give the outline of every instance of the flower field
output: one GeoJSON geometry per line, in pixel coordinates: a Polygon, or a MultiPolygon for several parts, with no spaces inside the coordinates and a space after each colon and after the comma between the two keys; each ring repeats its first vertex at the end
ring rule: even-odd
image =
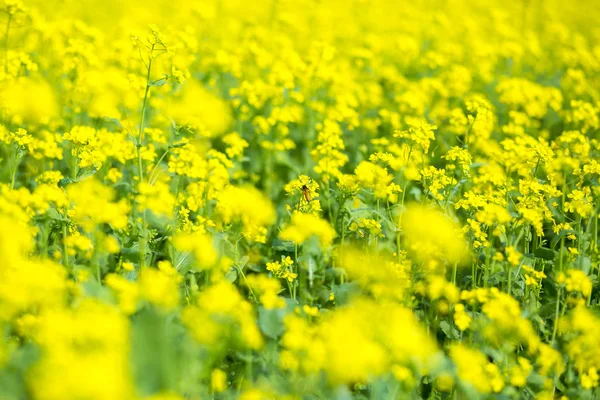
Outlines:
{"type": "Polygon", "coordinates": [[[73,1],[0,0],[0,400],[370,399],[592,399],[600,397],[600,253],[598,242],[600,204],[600,8],[594,1],[340,0],[73,1]]]}

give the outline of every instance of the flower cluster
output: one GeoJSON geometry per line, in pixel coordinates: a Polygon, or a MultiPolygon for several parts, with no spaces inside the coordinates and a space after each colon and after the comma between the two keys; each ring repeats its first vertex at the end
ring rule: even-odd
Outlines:
{"type": "Polygon", "coordinates": [[[600,8],[591,2],[512,2],[467,0],[415,2],[385,0],[327,1],[149,0],[145,2],[0,0],[0,395],[1,399],[170,400],[197,399],[527,399],[592,398],[600,396],[600,319],[596,316],[600,301],[600,31],[592,23],[600,19],[600,8]]]}

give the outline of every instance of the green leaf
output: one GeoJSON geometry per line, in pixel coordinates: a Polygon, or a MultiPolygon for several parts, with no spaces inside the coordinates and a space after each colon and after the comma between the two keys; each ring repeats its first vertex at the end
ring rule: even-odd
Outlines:
{"type": "Polygon", "coordinates": [[[59,180],[58,185],[59,187],[63,188],[70,184],[74,182],[71,178],[66,177],[59,180]]]}
{"type": "Polygon", "coordinates": [[[55,208],[49,208],[46,213],[49,218],[54,220],[66,222],[69,221],[63,217],[55,208]]]}
{"type": "Polygon", "coordinates": [[[238,276],[238,273],[236,269],[235,268],[231,268],[227,274],[225,275],[225,279],[232,283],[236,281],[238,276]]]}
{"type": "Polygon", "coordinates": [[[293,252],[295,248],[294,242],[286,240],[286,241],[279,239],[275,239],[274,241],[273,239],[272,247],[273,249],[278,251],[293,252]]]}
{"type": "Polygon", "coordinates": [[[450,325],[447,321],[441,321],[439,325],[439,326],[442,331],[446,336],[448,338],[452,339],[453,337],[452,327],[450,325]]]}
{"type": "Polygon", "coordinates": [[[169,83],[168,80],[168,75],[164,74],[163,73],[163,77],[155,81],[149,83],[148,86],[151,87],[160,87],[169,83]]]}
{"type": "Polygon", "coordinates": [[[257,272],[262,272],[266,269],[262,266],[257,264],[251,263],[249,264],[247,264],[247,268],[252,271],[257,272]]]}
{"type": "Polygon", "coordinates": [[[131,345],[132,343],[131,356],[132,366],[137,386],[141,393],[148,394],[163,391],[174,390],[181,381],[181,377],[189,366],[186,361],[187,354],[193,354],[194,348],[185,343],[185,337],[182,333],[180,327],[173,323],[169,316],[147,308],[140,311],[134,318],[132,322],[131,345]]]}
{"type": "Polygon", "coordinates": [[[122,124],[120,122],[117,118],[113,118],[105,116],[104,115],[103,120],[110,123],[114,123],[117,127],[122,128],[123,128],[122,124]]]}
{"type": "Polygon", "coordinates": [[[84,180],[89,177],[93,176],[98,171],[94,168],[86,168],[88,169],[84,169],[80,170],[77,176],[77,180],[75,181],[80,181],[84,180]]]}
{"type": "Polygon", "coordinates": [[[540,317],[545,319],[550,317],[554,315],[555,314],[556,306],[556,301],[553,301],[549,303],[544,305],[538,309],[538,314],[540,317]]]}
{"type": "Polygon", "coordinates": [[[541,248],[537,248],[534,252],[535,257],[550,261],[554,260],[556,257],[558,253],[554,250],[550,249],[551,248],[539,247],[541,248]]]}
{"type": "Polygon", "coordinates": [[[279,337],[284,331],[283,318],[285,314],[285,311],[281,309],[273,309],[271,310],[260,307],[258,311],[258,323],[259,327],[264,334],[269,337],[275,339],[279,337]]]}
{"type": "Polygon", "coordinates": [[[352,296],[360,292],[358,285],[354,282],[349,282],[332,288],[332,292],[334,293],[336,304],[339,305],[344,304],[348,302],[352,296]]]}
{"type": "Polygon", "coordinates": [[[578,258],[578,262],[581,270],[587,275],[591,274],[590,273],[591,267],[591,257],[587,256],[580,255],[578,258]]]}
{"type": "Polygon", "coordinates": [[[23,347],[14,350],[11,354],[10,360],[7,363],[0,371],[0,388],[3,388],[0,392],[0,399],[24,399],[28,398],[27,391],[27,386],[24,378],[28,372],[28,369],[39,359],[39,349],[34,345],[30,343],[26,343],[23,347]]]}
{"type": "Polygon", "coordinates": [[[249,256],[245,255],[239,259],[237,263],[238,263],[239,268],[243,270],[244,266],[245,267],[249,260],[249,256]]]}
{"type": "Polygon", "coordinates": [[[573,230],[564,230],[566,231],[562,231],[552,239],[551,243],[551,247],[554,248],[562,238],[570,234],[577,235],[577,234],[578,233],[573,230]]]}

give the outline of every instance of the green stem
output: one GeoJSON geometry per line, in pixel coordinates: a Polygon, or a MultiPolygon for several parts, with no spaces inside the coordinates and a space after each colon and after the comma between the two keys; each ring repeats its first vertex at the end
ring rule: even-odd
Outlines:
{"type": "Polygon", "coordinates": [[[253,380],[252,375],[253,377],[253,362],[252,358],[253,358],[252,354],[252,350],[248,350],[246,361],[246,373],[248,381],[248,382],[252,382],[253,380]]]}
{"type": "Polygon", "coordinates": [[[329,177],[326,182],[327,199],[328,215],[329,220],[332,221],[331,201],[331,197],[330,184],[329,177]]]}
{"type": "Polygon", "coordinates": [[[301,278],[300,273],[301,275],[300,267],[298,259],[298,244],[294,245],[295,256],[294,263],[296,266],[296,271],[297,275],[296,284],[293,288],[293,299],[296,300],[297,294],[300,290],[300,284],[301,278]]]}
{"type": "Polygon", "coordinates": [[[508,274],[507,281],[507,292],[510,296],[511,295],[512,283],[512,276],[511,267],[510,263],[507,263],[507,276],[508,274]]]}
{"type": "Polygon", "coordinates": [[[146,215],[147,211],[144,209],[142,219],[142,230],[139,241],[139,261],[140,269],[145,267],[145,260],[147,241],[147,220],[146,215]]]}
{"type": "MultiPolygon", "coordinates": [[[[400,206],[400,215],[398,219],[397,232],[396,238],[397,250],[397,254],[398,262],[402,261],[401,260],[400,251],[400,239],[402,220],[404,209],[406,190],[408,184],[408,180],[405,176],[402,190],[402,194],[400,206]]],[[[409,158],[412,151],[412,146],[410,147],[408,158],[409,158]]]]}
{"type": "MultiPolygon", "coordinates": [[[[343,261],[343,254],[345,250],[345,236],[346,232],[345,217],[345,213],[344,200],[342,197],[342,205],[341,209],[342,217],[341,225],[342,233],[341,240],[340,257],[343,261]]],[[[341,268],[340,279],[340,284],[341,286],[344,282],[344,272],[343,268],[341,268]]]]}
{"type": "MultiPolygon", "coordinates": [[[[98,246],[95,246],[94,245],[94,250],[92,260],[92,264],[93,264],[95,268],[96,278],[99,284],[102,285],[100,263],[98,259],[98,254],[99,250],[98,246]]],[[[100,238],[98,234],[96,232],[95,237],[95,241],[96,245],[100,244],[100,238]]]]}
{"type": "Polygon", "coordinates": [[[152,184],[154,182],[152,182],[154,174],[162,161],[169,152],[170,150],[170,148],[168,148],[162,155],[156,163],[154,167],[148,177],[149,182],[152,184]]]}
{"type": "Polygon", "coordinates": [[[143,180],[143,169],[141,153],[141,148],[143,144],[143,136],[145,117],[147,107],[147,103],[150,87],[150,79],[153,57],[154,44],[150,50],[150,54],[147,71],[146,84],[141,113],[140,119],[138,136],[137,141],[137,147],[138,163],[140,184],[143,180]]]}
{"type": "Polygon", "coordinates": [[[457,263],[454,263],[453,270],[453,279],[452,281],[454,285],[456,285],[457,273],[457,263]]]}
{"type": "MultiPolygon", "coordinates": [[[[143,137],[145,117],[150,86],[150,78],[152,66],[154,45],[152,45],[149,58],[147,70],[145,93],[144,94],[140,119],[138,136],[136,145],[138,158],[138,165],[139,183],[144,182],[143,165],[141,151],[143,144],[143,137]]],[[[140,269],[145,267],[145,257],[147,241],[147,221],[146,210],[144,210],[142,218],[142,233],[139,242],[139,261],[140,269]]]]}
{"type": "MultiPolygon", "coordinates": [[[[376,220],[379,224],[380,222],[380,199],[378,198],[376,202],[376,212],[377,210],[376,216],[376,220]]],[[[378,244],[378,237],[379,236],[375,235],[375,250],[377,250],[378,244]]]]}
{"type": "Polygon", "coordinates": [[[472,262],[472,289],[475,289],[477,284],[476,273],[476,261],[472,262]]]}
{"type": "Polygon", "coordinates": [[[235,266],[238,272],[242,277],[250,293],[254,300],[258,303],[258,299],[254,293],[247,280],[246,276],[240,266],[236,261],[235,266]]]}
{"type": "Polygon", "coordinates": [[[16,173],[18,169],[19,162],[18,149],[17,151],[13,165],[11,177],[11,184],[10,189],[13,190],[15,186],[16,177],[16,173]]]}
{"type": "Polygon", "coordinates": [[[562,272],[563,270],[563,251],[565,243],[563,242],[565,242],[564,235],[561,239],[560,245],[559,256],[559,272],[562,272]]]}
{"type": "Polygon", "coordinates": [[[556,306],[555,311],[555,316],[551,343],[552,346],[554,344],[558,326],[558,322],[560,307],[560,301],[562,288],[559,287],[557,294],[556,306]]]}
{"type": "Polygon", "coordinates": [[[488,243],[488,247],[486,259],[486,267],[484,276],[485,278],[484,286],[487,288],[489,284],[489,280],[491,271],[491,264],[490,266],[491,258],[491,243],[488,243]]]}
{"type": "Polygon", "coordinates": [[[345,224],[345,211],[342,205],[341,228],[342,231],[341,236],[341,243],[342,249],[344,248],[345,244],[345,233],[346,229],[345,224]]]}
{"type": "Polygon", "coordinates": [[[69,260],[68,249],[67,245],[66,240],[68,236],[67,228],[67,224],[63,223],[62,229],[63,237],[63,256],[64,264],[65,268],[69,269],[69,260]]]}

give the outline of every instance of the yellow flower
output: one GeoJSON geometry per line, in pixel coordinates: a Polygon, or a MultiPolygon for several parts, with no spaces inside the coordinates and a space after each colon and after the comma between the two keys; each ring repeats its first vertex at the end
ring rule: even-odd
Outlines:
{"type": "Polygon", "coordinates": [[[266,196],[256,189],[252,187],[239,187],[229,186],[220,194],[217,209],[222,218],[225,223],[229,223],[240,221],[243,227],[243,234],[248,240],[262,243],[266,242],[266,227],[275,222],[275,211],[270,201],[266,196]]]}
{"type": "Polygon", "coordinates": [[[174,276],[154,268],[145,268],[140,273],[139,284],[140,296],[155,305],[165,310],[169,310],[175,307],[179,304],[179,287],[180,275],[174,276]]]}
{"type": "Polygon", "coordinates": [[[336,236],[336,232],[327,221],[315,215],[309,214],[293,213],[291,221],[281,232],[280,237],[285,240],[290,240],[298,244],[303,244],[312,237],[317,237],[321,246],[326,247],[330,246],[336,236]]]}
{"type": "Polygon", "coordinates": [[[116,229],[123,229],[127,227],[130,208],[129,204],[124,200],[120,200],[115,203],[116,194],[114,190],[102,184],[94,179],[87,179],[67,187],[67,194],[73,206],[70,212],[71,218],[81,225],[88,232],[93,230],[93,228],[99,224],[106,223],[111,225],[116,229]],[[102,213],[97,211],[102,209],[102,213]]]}
{"type": "Polygon", "coordinates": [[[469,348],[461,344],[453,344],[450,349],[450,355],[458,370],[458,375],[461,381],[471,385],[480,392],[485,394],[490,393],[497,393],[501,391],[505,384],[501,373],[498,367],[494,364],[488,361],[485,355],[478,350],[469,348]]]}
{"type": "Polygon", "coordinates": [[[216,393],[223,392],[227,387],[227,377],[226,373],[222,370],[217,368],[211,371],[211,387],[212,391],[216,393]]]}
{"type": "Polygon", "coordinates": [[[404,241],[410,250],[414,258],[420,262],[425,262],[436,259],[439,259],[451,264],[457,263],[458,264],[464,263],[469,257],[469,253],[460,228],[457,223],[447,217],[439,210],[425,206],[413,204],[408,206],[406,211],[401,216],[401,224],[403,231],[404,241]]]}
{"type": "Polygon", "coordinates": [[[197,300],[197,306],[187,306],[182,313],[182,319],[196,340],[202,344],[208,345],[218,349],[219,343],[225,346],[227,339],[237,339],[248,348],[259,349],[263,346],[264,341],[255,321],[254,311],[250,303],[243,299],[235,287],[228,282],[225,281],[209,287],[199,294],[197,300]]]}
{"type": "Polygon", "coordinates": [[[464,331],[469,328],[472,320],[470,316],[466,313],[465,308],[463,304],[456,304],[454,307],[454,321],[459,330],[464,331]]]}
{"type": "Polygon", "coordinates": [[[404,138],[418,146],[426,153],[428,152],[430,141],[435,139],[434,131],[437,130],[437,126],[429,124],[422,119],[418,119],[409,119],[405,122],[409,125],[409,129],[404,131],[399,131],[393,135],[396,137],[404,138]]]}
{"type": "Polygon", "coordinates": [[[253,289],[253,293],[259,296],[260,301],[266,309],[272,309],[283,308],[285,305],[285,300],[278,295],[281,289],[281,285],[277,279],[270,278],[262,274],[255,274],[247,277],[248,286],[253,289]]]}
{"type": "Polygon", "coordinates": [[[134,264],[130,262],[123,262],[121,265],[124,270],[129,271],[134,271],[135,269],[134,264]]]}
{"type": "Polygon", "coordinates": [[[119,304],[122,311],[126,314],[133,314],[137,308],[137,302],[139,298],[139,289],[137,284],[122,277],[115,274],[110,274],[106,276],[105,281],[106,285],[115,291],[119,300],[119,304]]]}
{"type": "Polygon", "coordinates": [[[27,378],[34,396],[50,399],[78,398],[97,399],[122,399],[134,397],[134,387],[129,358],[130,353],[129,339],[130,335],[129,320],[113,306],[104,304],[94,299],[85,299],[73,309],[53,309],[41,314],[33,339],[42,349],[42,356],[29,372],[27,378]]]}
{"type": "Polygon", "coordinates": [[[574,269],[569,269],[568,271],[559,273],[557,279],[557,283],[565,285],[568,292],[581,293],[585,297],[589,297],[591,293],[592,289],[592,283],[589,277],[583,271],[574,269]]]}
{"type": "Polygon", "coordinates": [[[138,194],[136,197],[136,201],[142,210],[148,209],[158,216],[170,217],[173,215],[175,204],[175,198],[170,190],[169,185],[161,181],[157,181],[153,184],[145,182],[138,184],[138,194]]]}
{"type": "Polygon", "coordinates": [[[115,183],[123,177],[122,173],[116,168],[111,168],[107,173],[107,178],[110,182],[115,183]]]}
{"type": "Polygon", "coordinates": [[[202,270],[210,269],[216,265],[218,260],[218,255],[213,246],[212,238],[208,235],[199,231],[191,233],[181,233],[173,237],[173,245],[177,250],[187,252],[193,252],[197,267],[202,270]]]}
{"type": "Polygon", "coordinates": [[[279,262],[277,261],[273,262],[267,262],[266,267],[267,270],[272,272],[275,273],[279,272],[281,270],[281,266],[279,262]]]}
{"type": "Polygon", "coordinates": [[[514,267],[518,266],[521,262],[522,256],[522,254],[516,250],[513,246],[508,246],[506,249],[507,261],[514,267]]]}
{"type": "Polygon", "coordinates": [[[389,174],[385,168],[371,162],[363,161],[356,167],[355,172],[356,180],[365,188],[372,189],[375,198],[388,199],[392,202],[397,202],[397,194],[402,191],[399,186],[393,183],[393,176],[389,174]]]}

